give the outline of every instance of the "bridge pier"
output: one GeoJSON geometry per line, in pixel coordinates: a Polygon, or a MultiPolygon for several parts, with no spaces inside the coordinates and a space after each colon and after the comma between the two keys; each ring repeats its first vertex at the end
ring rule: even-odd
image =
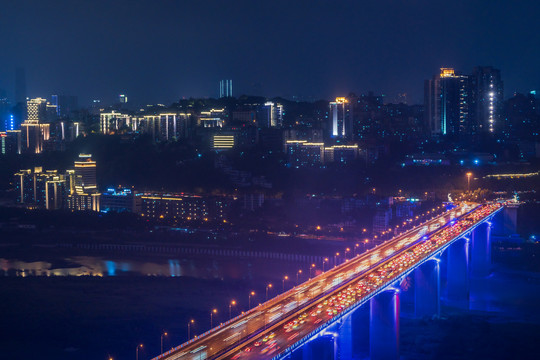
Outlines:
{"type": "Polygon", "coordinates": [[[461,307],[468,308],[469,294],[469,239],[465,238],[461,238],[449,246],[447,252],[447,295],[449,302],[461,307]]]}
{"type": "Polygon", "coordinates": [[[489,276],[491,269],[491,225],[486,221],[473,230],[472,235],[471,264],[471,275],[475,277],[481,277],[481,278],[489,276]]]}
{"type": "Polygon", "coordinates": [[[336,354],[337,350],[336,337],[332,334],[325,334],[317,337],[306,343],[302,347],[302,360],[308,360],[312,359],[315,360],[333,360],[337,359],[336,354]]]}
{"type": "Polygon", "coordinates": [[[497,214],[494,218],[494,226],[492,230],[494,235],[501,236],[508,236],[513,235],[517,233],[517,229],[518,215],[519,204],[507,204],[504,209],[497,214]]]}
{"type": "Polygon", "coordinates": [[[383,292],[374,297],[370,301],[370,358],[374,360],[383,359],[381,360],[399,359],[399,290],[392,289],[383,292]]]}
{"type": "Polygon", "coordinates": [[[353,327],[352,314],[351,314],[344,318],[339,326],[337,342],[337,359],[342,360],[349,359],[353,359],[353,327]]]}
{"type": "Polygon", "coordinates": [[[414,274],[415,316],[419,318],[426,317],[440,316],[440,259],[434,258],[415,269],[414,274]]]}

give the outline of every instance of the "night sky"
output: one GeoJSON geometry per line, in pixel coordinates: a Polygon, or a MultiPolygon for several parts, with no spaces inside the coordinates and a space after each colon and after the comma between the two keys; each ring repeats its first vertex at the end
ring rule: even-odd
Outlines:
{"type": "Polygon", "coordinates": [[[407,92],[409,103],[422,102],[424,81],[445,65],[469,73],[475,65],[492,65],[502,70],[506,98],[516,91],[540,90],[540,34],[538,23],[540,16],[540,1],[455,0],[299,1],[249,1],[111,0],[78,1],[70,0],[0,0],[0,86],[11,99],[14,94],[15,67],[26,68],[28,97],[48,97],[53,93],[77,95],[84,106],[96,97],[110,103],[119,93],[126,93],[131,101],[143,103],[169,103],[182,97],[217,97],[219,79],[233,78],[235,96],[244,93],[269,96],[330,98],[351,92],[362,93],[369,90],[387,94],[391,100],[398,93],[407,92]]]}

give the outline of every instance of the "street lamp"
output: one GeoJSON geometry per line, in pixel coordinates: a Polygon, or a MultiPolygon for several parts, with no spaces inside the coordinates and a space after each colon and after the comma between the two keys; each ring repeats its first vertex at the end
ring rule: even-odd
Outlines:
{"type": "Polygon", "coordinates": [[[168,333],[167,332],[163,332],[161,335],[161,349],[160,347],[161,351],[160,354],[163,354],[163,340],[164,336],[168,336],[168,333]]]}
{"type": "Polygon", "coordinates": [[[310,278],[309,276],[310,280],[312,276],[312,269],[315,268],[315,264],[311,264],[310,271],[310,278]]]}
{"type": "Polygon", "coordinates": [[[358,247],[359,247],[359,246],[358,242],[356,245],[355,243],[354,252],[354,256],[356,256],[356,252],[358,247]]]}
{"type": "Polygon", "coordinates": [[[191,324],[195,323],[194,322],[194,321],[192,318],[188,323],[188,342],[190,339],[190,334],[191,324]]]}
{"type": "Polygon", "coordinates": [[[139,348],[143,348],[143,344],[139,344],[138,346],[137,344],[136,351],[136,360],[138,360],[138,356],[139,348]]]}
{"type": "Polygon", "coordinates": [[[233,299],[229,305],[229,319],[233,318],[232,317],[232,306],[235,306],[236,305],[236,301],[234,300],[233,299]]]}
{"type": "Polygon", "coordinates": [[[266,294],[265,301],[269,300],[268,299],[268,291],[271,287],[272,289],[272,285],[270,282],[266,287],[266,294]]]}
{"type": "Polygon", "coordinates": [[[346,248],[345,251],[345,259],[347,259],[347,253],[350,252],[350,248],[346,248]]]}
{"type": "Polygon", "coordinates": [[[284,292],[284,285],[286,280],[288,280],[288,276],[286,274],[282,280],[282,292],[284,292]]]}
{"type": "Polygon", "coordinates": [[[251,291],[248,297],[248,310],[250,310],[251,306],[250,307],[251,297],[255,295],[255,292],[253,291],[251,291]]]}
{"type": "Polygon", "coordinates": [[[340,254],[338,251],[334,256],[334,267],[337,266],[337,258],[340,254]]]}
{"type": "Polygon", "coordinates": [[[470,178],[472,177],[472,173],[471,172],[467,172],[466,174],[467,178],[467,190],[469,193],[470,189],[470,178]]]}
{"type": "Polygon", "coordinates": [[[211,326],[211,328],[213,328],[213,315],[216,314],[217,314],[217,309],[214,308],[214,310],[213,308],[210,314],[211,326]]]}
{"type": "Polygon", "coordinates": [[[296,285],[298,285],[299,278],[299,274],[302,274],[302,270],[301,269],[299,270],[298,271],[296,275],[296,285]]]}
{"type": "Polygon", "coordinates": [[[328,258],[324,258],[323,260],[322,267],[324,273],[325,270],[325,264],[328,260],[328,258]]]}

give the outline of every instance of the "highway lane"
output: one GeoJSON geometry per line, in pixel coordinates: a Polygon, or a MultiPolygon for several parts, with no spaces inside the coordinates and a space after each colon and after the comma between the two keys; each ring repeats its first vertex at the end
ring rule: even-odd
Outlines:
{"type": "Polygon", "coordinates": [[[359,255],[276,297],[246,313],[239,316],[231,321],[211,330],[195,339],[159,356],[155,359],[179,360],[188,359],[203,359],[218,355],[222,352],[266,329],[291,314],[335,289],[345,282],[378,263],[427,234],[435,231],[450,220],[463,214],[477,206],[476,204],[461,203],[457,207],[438,216],[364,253],[359,255]]]}
{"type": "Polygon", "coordinates": [[[420,239],[401,251],[391,258],[371,268],[349,283],[342,286],[308,306],[287,317],[256,337],[230,349],[227,353],[215,358],[220,360],[225,359],[270,359],[283,352],[305,337],[321,330],[320,327],[325,323],[331,321],[341,313],[363,304],[381,290],[402,277],[435,253],[439,251],[455,239],[461,237],[477,223],[500,208],[500,204],[490,204],[478,208],[431,235],[428,239],[420,239]]]}

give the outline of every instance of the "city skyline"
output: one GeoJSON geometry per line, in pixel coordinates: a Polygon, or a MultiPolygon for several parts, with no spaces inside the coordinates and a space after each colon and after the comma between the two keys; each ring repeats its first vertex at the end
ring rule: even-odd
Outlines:
{"type": "Polygon", "coordinates": [[[539,88],[534,61],[540,51],[533,45],[539,41],[532,19],[539,10],[539,4],[492,4],[487,8],[479,2],[452,4],[418,1],[406,4],[396,4],[385,1],[367,5],[350,2],[311,5],[304,2],[263,4],[243,3],[232,9],[212,1],[205,4],[179,3],[157,6],[149,2],[138,2],[137,7],[127,2],[79,4],[57,1],[51,6],[30,2],[6,4],[1,30],[7,34],[4,49],[9,56],[0,59],[0,87],[12,99],[15,95],[15,68],[26,68],[27,93],[29,97],[58,93],[78,95],[84,105],[96,98],[107,100],[126,93],[134,103],[172,102],[184,97],[219,97],[219,79],[234,79],[236,95],[245,94],[310,99],[331,99],[350,92],[361,93],[371,90],[393,97],[406,92],[408,103],[422,103],[423,82],[441,67],[452,67],[469,73],[476,65],[491,65],[502,70],[507,97],[515,91],[524,92],[539,88]],[[125,11],[127,15],[120,18],[114,15],[125,11]],[[62,8],[62,14],[55,12],[55,8],[62,8]],[[412,26],[407,19],[416,19],[412,26]]]}

